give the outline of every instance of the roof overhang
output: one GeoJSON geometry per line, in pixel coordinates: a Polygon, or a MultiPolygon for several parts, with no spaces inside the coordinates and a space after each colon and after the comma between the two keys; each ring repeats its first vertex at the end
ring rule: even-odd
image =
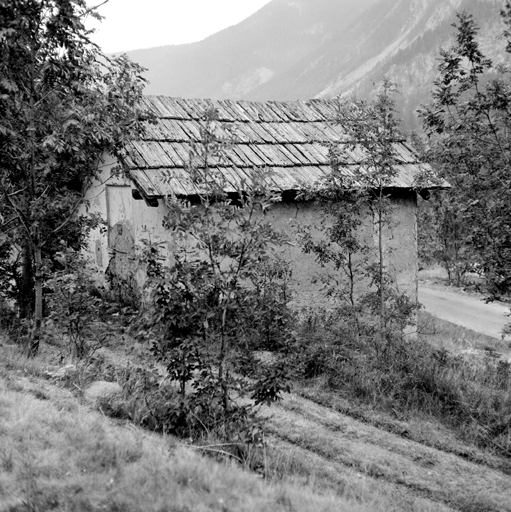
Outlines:
{"type": "MultiPolygon", "coordinates": [[[[246,189],[263,179],[267,187],[280,193],[317,187],[331,174],[332,149],[337,159],[336,168],[352,184],[357,185],[357,175],[363,182],[364,166],[367,156],[361,146],[347,140],[344,128],[336,121],[339,105],[335,100],[320,100],[281,102],[270,102],[191,100],[158,96],[145,96],[142,101],[155,118],[154,123],[147,124],[144,135],[138,140],[128,142],[122,164],[141,196],[147,201],[168,196],[193,196],[207,192],[190,174],[189,169],[196,170],[227,193],[246,189]],[[206,109],[215,109],[216,117],[209,125],[218,141],[224,141],[221,152],[209,155],[207,171],[194,161],[194,152],[201,142],[204,125],[204,113],[206,109]]],[[[414,151],[405,141],[397,140],[392,145],[395,174],[389,184],[389,188],[415,189],[448,188],[446,181],[433,179],[417,180],[421,176],[436,177],[430,165],[419,162],[414,151]]]]}

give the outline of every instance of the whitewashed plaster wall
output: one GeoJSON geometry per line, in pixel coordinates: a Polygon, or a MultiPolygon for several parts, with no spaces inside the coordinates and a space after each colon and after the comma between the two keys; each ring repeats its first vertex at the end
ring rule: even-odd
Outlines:
{"type": "MultiPolygon", "coordinates": [[[[114,161],[108,158],[104,163],[101,181],[97,182],[87,193],[86,198],[90,205],[88,210],[92,213],[100,213],[105,221],[107,229],[96,230],[90,234],[89,251],[99,270],[106,271],[112,256],[112,232],[120,223],[128,227],[131,232],[135,247],[143,239],[149,239],[153,242],[165,242],[167,255],[172,256],[172,236],[162,225],[164,217],[168,214],[168,208],[161,198],[157,207],[150,207],[142,200],[132,199],[132,183],[121,177],[108,178],[114,161]]],[[[274,227],[290,235],[290,244],[280,250],[291,264],[292,274],[291,286],[295,297],[294,302],[297,307],[320,305],[324,299],[321,293],[321,285],[314,282],[316,274],[330,271],[319,266],[312,255],[304,254],[293,237],[293,225],[302,224],[311,226],[312,232],[319,236],[319,229],[321,213],[320,206],[314,203],[292,202],[288,203],[278,203],[267,213],[267,219],[274,227]]],[[[407,293],[412,300],[417,300],[417,275],[418,271],[417,252],[416,197],[413,192],[399,194],[393,201],[392,219],[385,231],[385,256],[400,292],[407,293]]],[[[362,232],[366,243],[374,246],[374,231],[372,219],[368,219],[362,232]]],[[[140,272],[137,281],[143,280],[140,272]]]]}

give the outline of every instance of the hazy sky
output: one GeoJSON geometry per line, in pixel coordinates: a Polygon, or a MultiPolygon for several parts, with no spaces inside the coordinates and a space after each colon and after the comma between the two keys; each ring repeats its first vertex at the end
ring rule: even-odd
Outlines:
{"type": "MultiPolygon", "coordinates": [[[[179,44],[198,41],[222,29],[237,23],[248,17],[271,0],[109,0],[106,4],[100,7],[98,11],[106,19],[99,25],[94,22],[93,26],[97,27],[97,33],[93,38],[106,53],[172,44],[179,44]]],[[[101,4],[103,0],[86,0],[89,6],[101,4]]]]}

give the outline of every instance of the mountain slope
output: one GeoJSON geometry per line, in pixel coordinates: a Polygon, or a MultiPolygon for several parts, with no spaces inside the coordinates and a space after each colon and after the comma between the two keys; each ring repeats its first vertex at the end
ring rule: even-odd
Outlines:
{"type": "MultiPolygon", "coordinates": [[[[246,98],[261,85],[269,81],[278,82],[279,77],[335,36],[338,31],[344,31],[368,7],[374,4],[379,0],[273,0],[249,18],[200,42],[185,45],[169,46],[129,52],[130,57],[148,69],[147,77],[151,83],[146,90],[146,94],[160,94],[187,97],[211,97],[216,99],[233,98],[246,98]]],[[[286,99],[291,96],[284,97],[272,99],[286,99]]]]}
{"type": "Polygon", "coordinates": [[[208,97],[216,99],[283,100],[329,97],[344,93],[366,97],[385,73],[400,86],[402,93],[398,103],[407,128],[415,128],[418,123],[415,111],[420,104],[428,101],[435,75],[440,47],[447,45],[454,32],[455,13],[464,10],[473,13],[480,24],[483,46],[491,56],[504,61],[503,43],[498,49],[498,35],[503,31],[498,12],[503,0],[273,0],[254,15],[237,25],[226,29],[198,43],[129,52],[133,59],[149,69],[147,76],[151,82],[145,93],[186,97],[208,97]]]}
{"type": "MultiPolygon", "coordinates": [[[[498,0],[383,0],[379,6],[394,6],[396,12],[403,14],[406,9],[406,17],[401,17],[401,24],[395,24],[399,17],[389,9],[384,17],[380,18],[380,26],[385,27],[385,32],[390,33],[394,27],[395,37],[391,43],[380,47],[378,53],[359,66],[344,70],[319,93],[319,97],[330,97],[340,94],[351,94],[361,97],[368,97],[376,84],[384,74],[397,84],[401,93],[398,98],[398,106],[406,128],[416,128],[419,124],[416,111],[421,104],[429,101],[437,71],[440,48],[450,46],[456,29],[451,25],[456,22],[456,12],[466,11],[473,14],[480,29],[480,40],[483,51],[496,62],[509,62],[509,57],[504,51],[504,43],[501,38],[504,26],[498,13],[502,3],[498,0]]],[[[378,40],[377,32],[372,39],[378,40]]],[[[368,18],[373,13],[367,12],[368,18]]]]}

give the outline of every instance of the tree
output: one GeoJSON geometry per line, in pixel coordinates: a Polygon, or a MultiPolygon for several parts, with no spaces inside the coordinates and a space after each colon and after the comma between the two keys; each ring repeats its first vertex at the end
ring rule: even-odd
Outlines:
{"type": "Polygon", "coordinates": [[[54,252],[60,240],[65,240],[76,249],[83,244],[86,230],[100,220],[76,214],[83,201],[83,193],[92,179],[98,174],[105,150],[121,158],[124,142],[140,130],[144,116],[137,105],[145,82],[141,75],[142,69],[125,57],[107,58],[89,38],[91,32],[85,28],[87,16],[99,17],[93,9],[88,9],[84,0],[0,0],[0,196],[0,242],[9,245],[12,251],[20,255],[18,298],[22,316],[33,316],[30,353],[37,354],[43,311],[43,280],[44,258],[54,252]]]}
{"type": "Polygon", "coordinates": [[[399,121],[396,116],[393,95],[396,91],[395,85],[385,77],[373,101],[359,100],[340,101],[335,121],[345,130],[344,141],[332,143],[329,149],[332,172],[313,194],[324,198],[323,204],[327,219],[324,239],[317,240],[309,234],[302,235],[302,245],[305,251],[315,254],[320,263],[331,263],[337,273],[340,269],[347,276],[348,286],[334,292],[337,297],[345,297],[358,329],[358,334],[362,334],[358,315],[369,312],[379,319],[378,333],[382,350],[387,344],[391,330],[404,328],[415,306],[395,289],[395,283],[389,267],[389,248],[385,247],[386,230],[392,227],[391,189],[401,160],[393,145],[403,139],[399,131],[399,121]],[[372,217],[371,229],[375,234],[376,242],[373,247],[364,240],[361,233],[364,223],[364,217],[369,213],[372,217]],[[353,162],[349,151],[357,151],[359,167],[354,173],[345,172],[353,162]],[[362,282],[370,290],[356,296],[354,289],[357,280],[362,282]]]}
{"type": "Polygon", "coordinates": [[[384,336],[386,325],[387,284],[389,280],[383,242],[385,226],[389,224],[392,207],[389,201],[388,189],[397,173],[396,166],[400,161],[393,148],[393,143],[401,139],[398,128],[399,122],[395,115],[395,109],[392,95],[395,91],[395,85],[385,77],[374,102],[356,101],[351,102],[339,109],[338,121],[347,131],[348,144],[353,148],[360,147],[365,154],[361,166],[361,175],[351,179],[351,183],[348,189],[354,189],[359,188],[363,190],[368,205],[373,214],[377,237],[377,254],[375,266],[371,270],[371,278],[376,287],[380,322],[380,337],[384,336]]]}
{"type": "MultiPolygon", "coordinates": [[[[428,140],[428,160],[437,164],[442,176],[452,184],[452,190],[446,200],[437,202],[431,212],[445,262],[449,272],[457,271],[459,282],[463,273],[475,267],[485,275],[491,299],[511,292],[511,175],[509,171],[511,160],[511,82],[508,68],[493,63],[482,51],[478,39],[478,28],[472,15],[464,12],[457,15],[455,43],[449,48],[440,52],[439,76],[436,81],[431,103],[420,110],[428,140]]],[[[507,28],[504,32],[507,53],[511,53],[511,2],[507,0],[500,14],[507,28]]]]}
{"type": "Polygon", "coordinates": [[[265,219],[264,214],[280,196],[266,187],[264,171],[250,169],[250,179],[240,181],[236,188],[223,176],[221,168],[211,165],[210,161],[223,162],[228,141],[217,136],[218,113],[214,110],[206,111],[200,124],[200,141],[192,143],[187,171],[199,194],[194,200],[169,196],[165,198],[168,212],[162,224],[172,235],[172,258],[167,262],[161,257],[158,242],[147,243],[144,255],[152,307],[145,313],[148,330],[154,334],[152,351],[158,360],[166,365],[168,379],[179,384],[179,398],[177,402],[167,396],[164,416],[161,420],[165,428],[177,434],[194,437],[197,432],[215,431],[228,437],[250,425],[248,414],[253,406],[281,399],[281,392],[288,389],[286,363],[275,357],[271,363],[258,362],[254,356],[257,350],[283,348],[291,335],[291,315],[288,308],[289,297],[285,292],[287,266],[277,257],[276,249],[289,240],[265,219]],[[243,406],[236,400],[249,394],[249,400],[243,406]]]}

